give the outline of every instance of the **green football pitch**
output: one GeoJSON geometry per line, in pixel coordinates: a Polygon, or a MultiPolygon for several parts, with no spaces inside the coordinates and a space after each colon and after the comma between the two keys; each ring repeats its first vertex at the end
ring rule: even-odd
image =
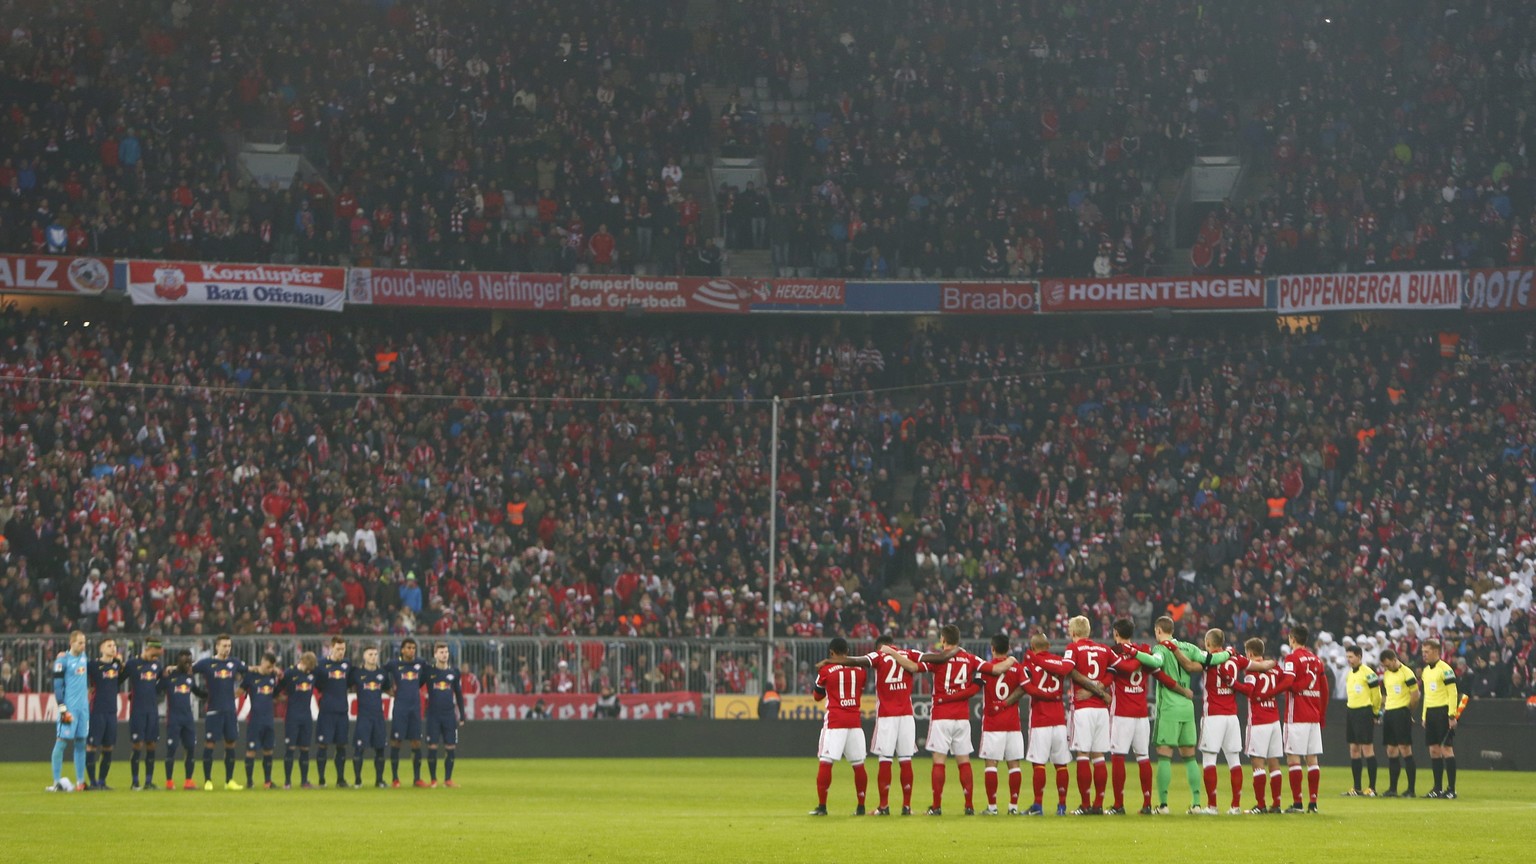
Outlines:
{"type": "MultiPolygon", "coordinates": [[[[960,816],[960,789],[951,768],[944,817],[854,818],[851,773],[845,765],[836,766],[828,819],[813,819],[815,761],[809,759],[460,761],[455,772],[459,789],[128,792],[127,764],[113,766],[114,793],[45,794],[47,764],[0,764],[0,855],[13,862],[321,862],[628,861],[795,862],[999,861],[1023,854],[1060,862],[1137,860],[1306,862],[1331,861],[1528,861],[1536,834],[1536,774],[1461,771],[1458,801],[1338,798],[1349,773],[1338,769],[1325,772],[1321,816],[1296,816],[992,818],[960,816]]],[[[914,805],[924,806],[930,763],[918,759],[914,805]]],[[[1180,770],[1169,803],[1181,810],[1189,805],[1180,770]]],[[[1420,769],[1420,789],[1428,789],[1429,772],[1420,769]]]]}

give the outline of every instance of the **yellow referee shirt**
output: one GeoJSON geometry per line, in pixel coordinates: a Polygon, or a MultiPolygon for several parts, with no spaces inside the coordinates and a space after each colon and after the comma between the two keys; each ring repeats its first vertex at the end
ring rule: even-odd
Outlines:
{"type": "Polygon", "coordinates": [[[1422,670],[1420,677],[1424,687],[1423,709],[1421,713],[1421,720],[1430,708],[1446,708],[1451,716],[1455,716],[1455,710],[1459,700],[1454,669],[1442,659],[1422,670]]]}
{"type": "Polygon", "coordinates": [[[1400,664],[1396,671],[1384,669],[1379,673],[1385,689],[1384,710],[1404,709],[1410,707],[1413,693],[1418,688],[1418,682],[1412,670],[1406,665],[1400,664]]]}
{"type": "Polygon", "coordinates": [[[1373,714],[1380,714],[1382,702],[1379,676],[1370,668],[1363,664],[1357,668],[1349,671],[1345,680],[1348,708],[1370,708],[1373,714]]]}

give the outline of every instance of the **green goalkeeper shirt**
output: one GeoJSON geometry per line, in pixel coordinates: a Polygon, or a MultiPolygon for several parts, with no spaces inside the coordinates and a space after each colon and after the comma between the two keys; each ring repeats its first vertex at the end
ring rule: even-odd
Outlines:
{"type": "MultiPolygon", "coordinates": [[[[1167,687],[1161,686],[1157,688],[1157,705],[1159,717],[1172,716],[1193,718],[1194,712],[1192,700],[1167,687]]],[[[1152,646],[1152,655],[1162,660],[1162,670],[1184,687],[1189,687],[1190,673],[1183,668],[1171,649],[1159,643],[1152,646]]],[[[1232,656],[1228,650],[1211,654],[1191,643],[1177,641],[1178,648],[1186,658],[1210,666],[1226,662],[1232,656]]]]}

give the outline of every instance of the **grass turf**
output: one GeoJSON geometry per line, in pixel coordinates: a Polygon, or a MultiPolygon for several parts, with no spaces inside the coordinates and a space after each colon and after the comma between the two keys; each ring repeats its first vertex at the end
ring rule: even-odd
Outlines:
{"type": "MultiPolygon", "coordinates": [[[[47,763],[0,765],[0,843],[6,861],[105,862],[388,862],[557,861],[880,862],[928,859],[987,862],[1018,854],[1051,856],[1051,861],[1220,858],[1290,862],[1404,860],[1408,856],[1463,862],[1524,860],[1536,835],[1536,774],[1462,770],[1458,801],[1345,799],[1337,796],[1349,779],[1346,769],[1325,770],[1320,816],[966,818],[954,768],[949,773],[943,818],[854,818],[850,769],[837,765],[826,819],[813,819],[815,762],[811,759],[635,760],[460,760],[456,772],[459,790],[435,789],[129,793],[127,764],[113,766],[114,793],[45,794],[47,763]]],[[[927,805],[929,762],[917,760],[914,809],[927,805]]],[[[1182,771],[1176,770],[1169,804],[1181,811],[1189,806],[1182,771]]],[[[1128,796],[1139,803],[1139,785],[1132,775],[1128,796]]],[[[1419,770],[1420,791],[1429,789],[1429,771],[1419,770]]],[[[985,804],[977,765],[978,804],[985,804]]],[[[870,808],[876,802],[872,762],[870,808]]]]}

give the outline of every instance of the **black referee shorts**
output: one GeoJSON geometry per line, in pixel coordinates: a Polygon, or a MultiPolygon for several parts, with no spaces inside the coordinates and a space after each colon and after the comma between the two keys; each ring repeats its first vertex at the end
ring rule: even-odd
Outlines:
{"type": "Polygon", "coordinates": [[[1412,747],[1410,708],[1404,707],[1395,709],[1390,709],[1383,712],[1384,742],[1386,746],[1412,747]]]}
{"type": "Polygon", "coordinates": [[[1431,746],[1450,746],[1454,745],[1455,730],[1450,729],[1448,707],[1441,706],[1427,709],[1424,719],[1426,743],[1431,746]]]}
{"type": "Polygon", "coordinates": [[[1374,743],[1374,715],[1369,707],[1356,707],[1347,709],[1347,718],[1346,727],[1347,743],[1351,745],[1370,745],[1374,743]]]}

